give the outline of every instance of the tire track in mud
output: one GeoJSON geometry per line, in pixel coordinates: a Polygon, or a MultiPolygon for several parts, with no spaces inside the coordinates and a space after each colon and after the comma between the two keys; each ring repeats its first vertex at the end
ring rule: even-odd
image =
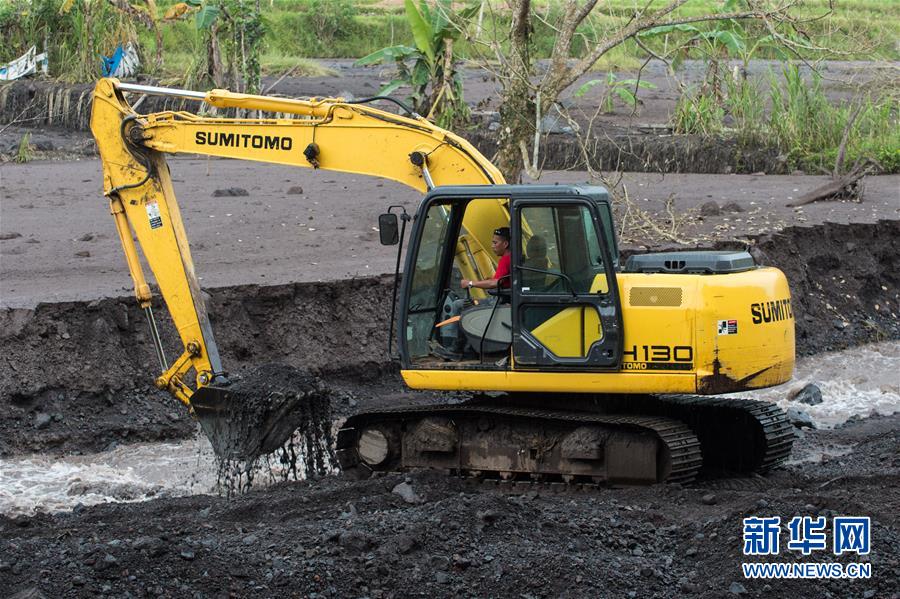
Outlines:
{"type": "MultiPolygon", "coordinates": [[[[88,301],[39,304],[35,309],[0,309],[0,342],[5,350],[0,368],[0,455],[37,451],[69,452],[102,450],[112,443],[185,438],[195,430],[181,405],[153,387],[157,367],[143,315],[132,297],[119,297],[88,301]]],[[[299,283],[270,286],[248,285],[209,289],[208,307],[225,366],[233,373],[245,372],[265,362],[280,362],[360,387],[360,404],[337,407],[348,412],[387,403],[402,387],[386,352],[392,281],[391,275],[323,283],[299,283]]],[[[748,240],[759,263],[781,267],[791,284],[799,354],[811,354],[880,340],[900,338],[898,319],[900,295],[900,221],[880,221],[874,224],[826,224],[813,227],[794,227],[748,240]]],[[[163,305],[156,305],[164,346],[171,351],[180,345],[163,305]]],[[[736,247],[735,241],[715,247],[736,247]]]]}

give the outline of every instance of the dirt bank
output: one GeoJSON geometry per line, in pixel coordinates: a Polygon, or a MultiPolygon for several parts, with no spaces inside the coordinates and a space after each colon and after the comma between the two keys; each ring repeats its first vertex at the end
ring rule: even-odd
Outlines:
{"type": "Polygon", "coordinates": [[[545,487],[500,488],[426,472],[356,482],[337,477],[256,491],[232,501],[206,496],[82,508],[68,513],[11,519],[0,516],[0,595],[32,589],[48,596],[217,596],[232,595],[344,597],[467,596],[528,597],[726,597],[735,592],[745,596],[816,597],[896,597],[900,566],[900,530],[896,517],[900,504],[900,416],[865,420],[837,430],[806,434],[795,451],[795,463],[765,478],[643,488],[556,492],[545,487]],[[740,562],[762,560],[742,557],[741,518],[749,516],[780,516],[785,523],[795,515],[872,517],[871,555],[833,557],[828,550],[806,557],[785,548],[787,533],[782,531],[780,556],[769,561],[871,563],[871,580],[764,581],[743,579],[740,562]]]}
{"type": "MultiPolygon", "coordinates": [[[[156,391],[151,384],[158,369],[148,335],[145,317],[131,297],[84,302],[42,304],[35,309],[0,310],[0,340],[4,348],[4,359],[0,364],[0,454],[47,450],[70,452],[100,450],[115,443],[186,437],[195,430],[183,407],[166,394],[156,391]]],[[[231,372],[243,372],[265,362],[281,362],[315,371],[330,379],[350,379],[350,385],[381,379],[390,369],[386,355],[391,283],[387,278],[369,278],[325,284],[300,284],[271,287],[247,286],[213,290],[208,304],[223,358],[231,372]]],[[[156,306],[165,348],[175,348],[180,345],[164,308],[156,306]]]]}

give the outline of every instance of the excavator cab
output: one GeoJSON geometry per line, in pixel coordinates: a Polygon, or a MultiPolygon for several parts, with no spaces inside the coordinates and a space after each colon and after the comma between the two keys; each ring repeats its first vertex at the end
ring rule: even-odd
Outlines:
{"type": "Polygon", "coordinates": [[[618,253],[607,192],[601,187],[531,186],[465,186],[436,188],[427,195],[415,216],[400,295],[397,342],[402,369],[502,370],[515,369],[617,369],[622,355],[621,316],[616,279],[618,253]],[[493,205],[503,204],[510,219],[495,225],[511,227],[511,283],[496,290],[461,290],[460,279],[488,279],[493,275],[493,260],[474,245],[466,220],[488,203],[493,205]]]}

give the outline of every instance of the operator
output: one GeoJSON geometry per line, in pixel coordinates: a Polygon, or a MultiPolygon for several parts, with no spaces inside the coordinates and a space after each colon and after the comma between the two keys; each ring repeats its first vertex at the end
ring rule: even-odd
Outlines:
{"type": "Polygon", "coordinates": [[[511,236],[509,227],[501,227],[494,230],[491,244],[493,252],[500,257],[494,274],[491,278],[480,280],[471,280],[463,278],[461,281],[461,287],[465,289],[477,288],[481,289],[510,288],[511,263],[510,240],[511,236]]]}
{"type": "MultiPolygon", "coordinates": [[[[491,244],[493,252],[500,257],[494,273],[491,278],[480,280],[471,280],[463,278],[461,282],[461,288],[470,290],[474,288],[485,289],[510,288],[511,263],[510,240],[510,227],[501,227],[494,230],[491,244]]],[[[466,338],[462,331],[458,322],[450,322],[454,317],[458,318],[471,301],[459,298],[451,300],[444,316],[449,318],[447,323],[442,326],[441,344],[435,344],[431,351],[448,360],[461,360],[465,352],[466,338]]]]}

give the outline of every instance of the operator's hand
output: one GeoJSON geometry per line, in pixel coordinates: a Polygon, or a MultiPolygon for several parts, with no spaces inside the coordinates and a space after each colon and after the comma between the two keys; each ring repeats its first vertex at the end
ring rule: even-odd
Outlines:
{"type": "Polygon", "coordinates": [[[470,287],[469,286],[471,282],[472,284],[472,281],[464,278],[461,281],[461,288],[465,289],[470,287]]]}

